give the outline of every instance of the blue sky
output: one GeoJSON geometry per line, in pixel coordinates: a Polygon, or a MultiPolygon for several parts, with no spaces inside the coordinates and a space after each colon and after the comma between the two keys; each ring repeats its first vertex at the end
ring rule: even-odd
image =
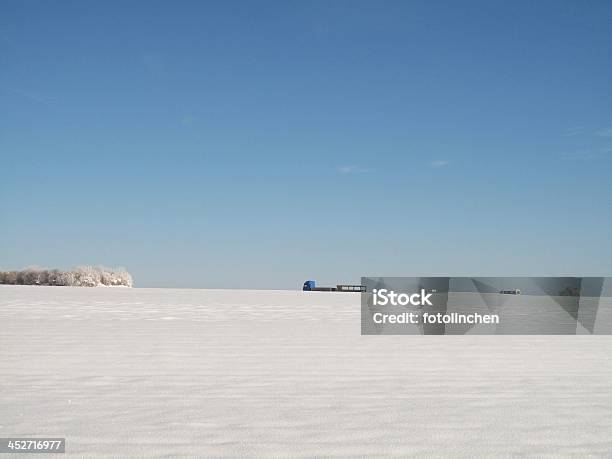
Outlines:
{"type": "Polygon", "coordinates": [[[612,274],[612,3],[606,1],[478,2],[87,2],[4,1],[0,13],[0,268],[13,269],[31,265],[64,268],[86,263],[128,267],[138,286],[298,288],[304,279],[315,278],[321,285],[357,281],[361,275],[608,275],[612,274]]]}

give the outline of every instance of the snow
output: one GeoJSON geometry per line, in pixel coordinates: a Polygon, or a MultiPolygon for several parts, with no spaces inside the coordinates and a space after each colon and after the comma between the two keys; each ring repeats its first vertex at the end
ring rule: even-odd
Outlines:
{"type": "Polygon", "coordinates": [[[448,456],[531,455],[612,455],[612,336],[361,336],[359,294],[279,291],[138,289],[94,289],[67,287],[0,286],[0,437],[66,437],[66,457],[234,457],[240,455],[281,457],[408,455],[448,456]]]}

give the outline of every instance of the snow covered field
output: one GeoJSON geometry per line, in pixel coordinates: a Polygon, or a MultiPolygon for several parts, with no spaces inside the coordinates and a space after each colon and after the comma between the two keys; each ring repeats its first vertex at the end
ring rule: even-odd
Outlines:
{"type": "Polygon", "coordinates": [[[612,336],[360,336],[360,295],[314,292],[141,289],[0,286],[0,437],[66,437],[66,457],[135,457],[272,456],[276,457],[418,455],[479,457],[493,455],[612,456],[612,336]]]}

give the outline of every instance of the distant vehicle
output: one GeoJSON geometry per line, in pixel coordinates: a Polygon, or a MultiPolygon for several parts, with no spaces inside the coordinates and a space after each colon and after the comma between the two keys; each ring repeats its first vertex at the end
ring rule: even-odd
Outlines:
{"type": "Polygon", "coordinates": [[[501,294],[515,295],[519,295],[521,294],[521,290],[519,289],[509,289],[507,290],[501,290],[500,293],[501,294]]]}
{"type": "Polygon", "coordinates": [[[310,291],[315,288],[315,281],[313,280],[308,280],[304,282],[303,287],[303,291],[310,291]]]}
{"type": "Polygon", "coordinates": [[[339,284],[334,287],[316,287],[316,284],[314,280],[308,280],[304,282],[302,290],[305,291],[316,291],[339,292],[365,292],[366,290],[365,286],[359,285],[351,285],[339,284]]]}

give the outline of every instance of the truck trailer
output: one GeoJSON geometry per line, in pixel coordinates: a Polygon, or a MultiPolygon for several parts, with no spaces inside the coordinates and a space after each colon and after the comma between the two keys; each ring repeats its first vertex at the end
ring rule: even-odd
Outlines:
{"type": "Polygon", "coordinates": [[[308,280],[304,282],[302,290],[305,291],[314,291],[337,292],[356,292],[361,293],[366,291],[365,286],[359,285],[338,284],[334,287],[316,287],[316,282],[313,280],[308,280]]]}

